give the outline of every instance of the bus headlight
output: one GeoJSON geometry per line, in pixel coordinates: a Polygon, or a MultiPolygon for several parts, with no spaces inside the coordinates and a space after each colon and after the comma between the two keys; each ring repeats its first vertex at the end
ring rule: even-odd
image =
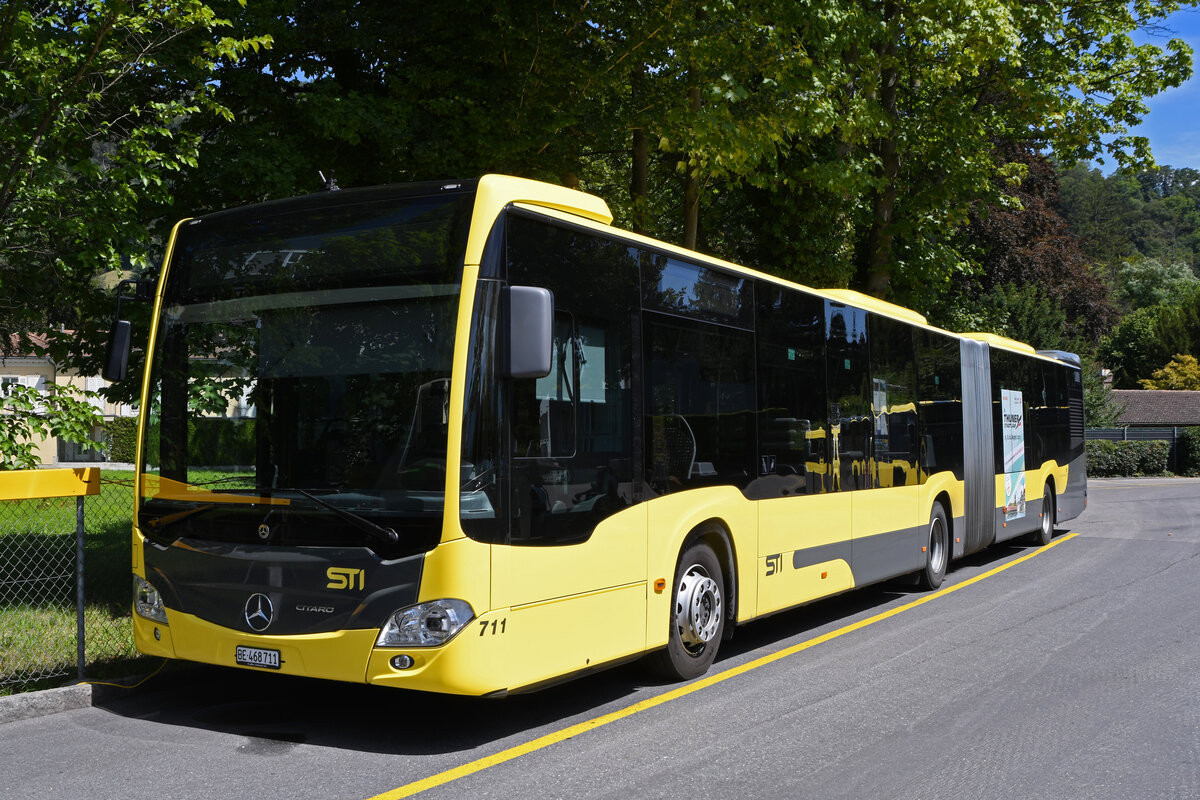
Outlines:
{"type": "Polygon", "coordinates": [[[157,589],[151,584],[136,574],[133,578],[134,600],[134,608],[137,614],[147,619],[167,625],[166,608],[157,589]]]}
{"type": "Polygon", "coordinates": [[[452,638],[474,618],[473,608],[464,601],[456,599],[439,599],[396,611],[382,628],[376,642],[378,647],[423,647],[440,646],[452,638]]]}

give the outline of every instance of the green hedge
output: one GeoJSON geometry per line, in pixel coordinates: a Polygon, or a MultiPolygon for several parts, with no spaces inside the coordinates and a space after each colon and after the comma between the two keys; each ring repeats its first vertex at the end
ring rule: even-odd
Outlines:
{"type": "Polygon", "coordinates": [[[1112,441],[1090,440],[1086,442],[1087,466],[1088,475],[1094,477],[1126,477],[1142,475],[1161,475],[1167,470],[1170,447],[1167,441],[1112,441]]]}
{"type": "Polygon", "coordinates": [[[116,462],[134,462],[136,453],[137,419],[129,417],[119,417],[104,421],[104,435],[107,446],[108,460],[116,462]]]}
{"type": "Polygon", "coordinates": [[[1176,472],[1181,475],[1200,476],[1200,427],[1187,427],[1180,432],[1176,445],[1176,472]]]}
{"type": "Polygon", "coordinates": [[[255,421],[251,419],[233,419],[214,417],[203,417],[189,421],[189,461],[194,465],[215,467],[253,464],[255,460],[255,421]]]}
{"type": "MultiPolygon", "coordinates": [[[[204,417],[188,420],[188,449],[189,463],[194,467],[226,467],[236,465],[251,465],[256,462],[255,419],[233,419],[214,417],[204,417]]],[[[147,436],[147,463],[155,468],[159,466],[159,426],[151,426],[147,436]]]]}

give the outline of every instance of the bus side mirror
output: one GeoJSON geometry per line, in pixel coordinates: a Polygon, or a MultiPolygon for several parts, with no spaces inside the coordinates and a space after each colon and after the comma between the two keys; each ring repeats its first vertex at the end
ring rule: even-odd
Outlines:
{"type": "Polygon", "coordinates": [[[507,333],[503,373],[506,378],[542,378],[549,374],[552,367],[553,345],[553,296],[549,290],[539,287],[512,286],[503,288],[502,309],[504,328],[507,333]]]}
{"type": "Polygon", "coordinates": [[[107,347],[105,363],[102,375],[105,379],[111,382],[120,382],[126,377],[131,346],[131,323],[127,320],[117,319],[112,327],[107,347]]]}
{"type": "Polygon", "coordinates": [[[105,363],[102,373],[103,378],[114,383],[122,381],[126,377],[131,349],[131,337],[132,331],[131,322],[121,318],[121,302],[125,299],[147,302],[152,300],[156,282],[152,279],[127,279],[119,282],[116,289],[117,304],[115,321],[111,329],[106,352],[105,363]],[[135,292],[131,295],[126,294],[125,289],[129,285],[135,292]]]}

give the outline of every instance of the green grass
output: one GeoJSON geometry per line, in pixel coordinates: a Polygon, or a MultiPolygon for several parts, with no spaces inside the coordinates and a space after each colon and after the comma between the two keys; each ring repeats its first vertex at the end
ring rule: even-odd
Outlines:
{"type": "MultiPolygon", "coordinates": [[[[36,684],[38,688],[58,685],[77,676],[76,613],[74,606],[11,606],[0,608],[0,683],[0,696],[31,687],[24,684],[36,684]]],[[[128,613],[116,618],[106,606],[86,605],[85,610],[85,677],[96,678],[135,674],[140,670],[135,667],[140,658],[134,649],[128,613]]]]}

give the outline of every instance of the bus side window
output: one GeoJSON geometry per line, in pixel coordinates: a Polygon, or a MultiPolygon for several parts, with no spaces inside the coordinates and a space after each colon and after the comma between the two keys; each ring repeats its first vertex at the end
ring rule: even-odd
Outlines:
{"type": "Polygon", "coordinates": [[[869,465],[873,434],[867,319],[866,311],[832,301],[826,301],[826,327],[828,398],[828,418],[832,433],[832,456],[838,489],[842,491],[873,487],[869,465]]]}
{"type": "Polygon", "coordinates": [[[919,454],[917,430],[916,383],[916,357],[913,328],[906,323],[873,314],[869,318],[872,385],[872,410],[874,429],[873,456],[874,486],[878,488],[919,484],[919,454]]]}
{"type": "Polygon", "coordinates": [[[960,481],[964,475],[964,459],[961,367],[958,341],[949,336],[920,329],[917,333],[918,427],[921,457],[921,482],[939,471],[950,470],[960,481]]]}
{"type": "Polygon", "coordinates": [[[744,489],[757,475],[754,381],[753,337],[749,332],[646,312],[646,392],[648,471],[649,487],[659,495],[697,486],[730,484],[744,489]]]}
{"type": "Polygon", "coordinates": [[[752,499],[764,499],[830,491],[832,484],[832,475],[829,468],[826,388],[824,303],[820,298],[761,282],[757,290],[757,326],[759,477],[746,488],[746,495],[752,499]]]}

